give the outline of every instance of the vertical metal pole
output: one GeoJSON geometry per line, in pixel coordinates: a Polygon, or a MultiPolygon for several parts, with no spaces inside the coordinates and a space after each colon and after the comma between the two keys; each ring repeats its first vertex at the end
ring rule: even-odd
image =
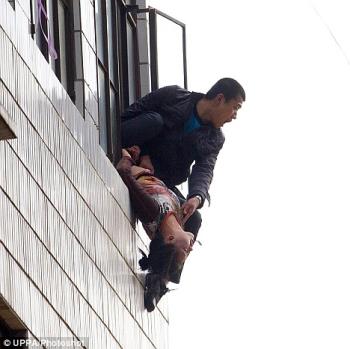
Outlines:
{"type": "Polygon", "coordinates": [[[183,63],[184,81],[184,88],[186,89],[188,88],[187,83],[187,59],[186,42],[186,28],[184,24],[182,28],[183,38],[183,63]]]}
{"type": "Polygon", "coordinates": [[[149,24],[150,46],[150,64],[151,86],[151,90],[153,91],[157,89],[158,89],[159,85],[158,74],[158,63],[157,40],[157,25],[156,10],[154,9],[150,9],[149,12],[149,24]]]}

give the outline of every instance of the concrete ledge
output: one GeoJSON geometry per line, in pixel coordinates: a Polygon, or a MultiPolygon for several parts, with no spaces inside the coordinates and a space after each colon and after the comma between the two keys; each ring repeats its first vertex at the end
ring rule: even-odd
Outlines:
{"type": "Polygon", "coordinates": [[[19,331],[26,331],[26,328],[15,314],[9,307],[0,294],[0,320],[4,321],[7,326],[12,330],[19,331]]]}
{"type": "Polygon", "coordinates": [[[0,140],[14,139],[16,136],[13,130],[14,130],[14,125],[10,117],[4,107],[0,104],[0,140]]]}

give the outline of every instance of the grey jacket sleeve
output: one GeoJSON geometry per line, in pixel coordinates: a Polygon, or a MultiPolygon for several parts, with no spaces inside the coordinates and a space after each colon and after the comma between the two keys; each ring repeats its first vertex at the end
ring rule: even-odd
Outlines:
{"type": "Polygon", "coordinates": [[[191,174],[188,181],[189,191],[188,198],[198,195],[200,195],[202,199],[202,203],[199,207],[200,209],[203,205],[206,198],[210,203],[209,188],[212,181],[214,169],[218,154],[217,152],[210,155],[205,158],[201,158],[196,160],[194,165],[193,165],[191,174]]]}

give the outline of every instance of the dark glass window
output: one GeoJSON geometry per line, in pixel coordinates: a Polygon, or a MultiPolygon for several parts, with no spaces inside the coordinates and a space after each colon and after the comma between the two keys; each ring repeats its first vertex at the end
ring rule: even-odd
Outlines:
{"type": "Polygon", "coordinates": [[[116,54],[118,46],[118,42],[114,42],[114,40],[119,40],[116,34],[117,28],[116,18],[115,11],[115,0],[107,0],[106,4],[107,8],[107,17],[108,39],[108,53],[109,71],[110,79],[115,85],[117,76],[116,71],[118,67],[118,63],[116,59],[116,54]]]}
{"type": "Polygon", "coordinates": [[[104,43],[106,30],[105,25],[105,13],[104,8],[105,1],[103,0],[96,0],[95,3],[96,33],[97,55],[102,64],[105,64],[105,47],[104,43]]]}
{"type": "Polygon", "coordinates": [[[33,5],[32,6],[34,14],[34,18],[33,22],[35,23],[35,39],[38,46],[43,55],[49,62],[48,46],[48,42],[52,42],[50,34],[48,30],[48,9],[46,0],[32,0],[33,5]]]}
{"type": "Polygon", "coordinates": [[[58,57],[56,61],[56,74],[59,78],[63,86],[68,90],[68,86],[67,65],[68,61],[67,38],[67,31],[68,25],[67,20],[68,12],[68,8],[62,0],[58,0],[57,3],[56,16],[54,17],[56,26],[55,35],[56,33],[56,38],[55,42],[57,43],[58,57]]]}
{"type": "Polygon", "coordinates": [[[55,74],[62,84],[72,99],[74,100],[74,79],[75,75],[74,66],[74,42],[73,19],[73,0],[32,0],[32,10],[34,18],[33,21],[35,24],[35,39],[39,48],[46,59],[50,64],[55,74]]]}
{"type": "Polygon", "coordinates": [[[128,80],[129,104],[131,104],[135,101],[137,97],[137,93],[136,91],[138,79],[136,79],[136,66],[137,68],[136,62],[135,51],[136,53],[135,46],[135,28],[131,25],[129,21],[127,23],[127,35],[128,69],[128,80]]]}
{"type": "Polygon", "coordinates": [[[136,61],[136,47],[135,43],[136,27],[136,23],[132,21],[131,17],[126,10],[125,3],[120,0],[95,0],[95,20],[98,72],[99,118],[99,127],[100,145],[114,164],[119,159],[120,145],[120,140],[118,135],[119,129],[121,111],[138,97],[136,86],[138,86],[138,73],[136,61]]]}
{"type": "Polygon", "coordinates": [[[107,113],[107,101],[108,99],[106,95],[106,74],[102,67],[99,64],[98,71],[98,83],[99,89],[98,87],[99,96],[98,94],[99,100],[99,120],[100,140],[100,144],[106,153],[108,153],[108,136],[107,113]]]}
{"type": "MultiPolygon", "coordinates": [[[[118,112],[119,106],[118,99],[118,95],[114,88],[110,87],[110,109],[111,121],[110,126],[112,135],[117,135],[118,129],[118,119],[119,121],[118,112]]],[[[118,154],[119,146],[119,138],[113,137],[111,138],[114,139],[114,143],[111,144],[112,148],[113,154],[118,154]]]]}

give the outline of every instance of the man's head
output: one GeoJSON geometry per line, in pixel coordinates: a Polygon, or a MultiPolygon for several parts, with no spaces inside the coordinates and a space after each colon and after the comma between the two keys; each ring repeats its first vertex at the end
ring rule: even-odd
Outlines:
{"type": "Polygon", "coordinates": [[[197,103],[197,110],[199,115],[203,121],[209,122],[216,128],[222,127],[225,123],[230,122],[234,119],[236,119],[237,113],[241,107],[246,98],[244,89],[237,81],[231,78],[223,78],[216,82],[201,100],[197,103]]]}
{"type": "Polygon", "coordinates": [[[226,101],[228,101],[239,96],[241,96],[242,100],[245,101],[246,95],[245,97],[245,92],[242,86],[235,80],[231,78],[223,78],[219,80],[209,89],[205,96],[206,99],[210,100],[214,99],[217,95],[222,94],[225,98],[226,101]]]}

